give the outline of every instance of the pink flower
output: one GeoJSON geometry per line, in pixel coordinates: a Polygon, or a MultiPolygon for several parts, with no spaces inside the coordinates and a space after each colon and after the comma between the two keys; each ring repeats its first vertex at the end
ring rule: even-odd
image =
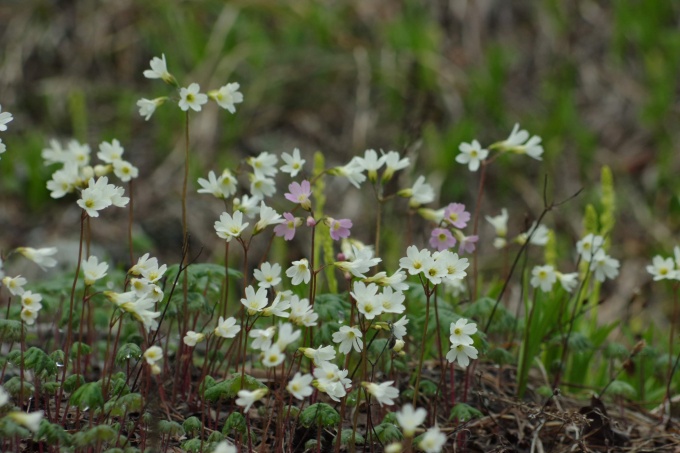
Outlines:
{"type": "Polygon", "coordinates": [[[285,219],[284,222],[279,224],[274,228],[274,232],[276,236],[283,237],[286,241],[290,241],[295,237],[296,227],[301,225],[302,223],[301,219],[295,217],[290,213],[287,212],[282,214],[285,219]]]}
{"type": "Polygon", "coordinates": [[[330,231],[330,235],[333,240],[338,240],[341,238],[346,238],[350,236],[350,228],[354,225],[350,219],[335,219],[329,217],[328,219],[330,231]]]}
{"type": "Polygon", "coordinates": [[[465,205],[458,203],[450,203],[445,209],[444,215],[444,219],[457,228],[462,229],[466,227],[467,223],[470,220],[471,214],[465,211],[465,205]]]}
{"type": "Polygon", "coordinates": [[[460,240],[458,253],[462,254],[463,253],[472,253],[475,249],[475,244],[479,238],[476,234],[472,236],[465,236],[460,240]]]}
{"type": "Polygon", "coordinates": [[[448,229],[441,228],[437,228],[432,231],[430,240],[429,242],[432,247],[437,249],[437,251],[441,251],[452,247],[456,244],[456,240],[448,229]]]}
{"type": "Polygon", "coordinates": [[[303,209],[307,210],[311,210],[311,201],[309,197],[311,196],[311,189],[310,182],[306,180],[303,180],[302,183],[293,182],[289,185],[289,189],[290,193],[284,193],[285,198],[295,203],[300,204],[303,209]]]}

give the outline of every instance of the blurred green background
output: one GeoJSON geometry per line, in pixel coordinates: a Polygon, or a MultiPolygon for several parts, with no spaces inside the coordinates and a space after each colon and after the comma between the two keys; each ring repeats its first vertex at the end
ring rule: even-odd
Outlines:
{"type": "MultiPolygon", "coordinates": [[[[618,195],[618,223],[611,253],[624,262],[618,292],[625,299],[649,280],[643,268],[655,252],[669,253],[677,241],[680,158],[678,151],[678,77],[680,66],[680,4],[673,1],[433,1],[395,0],[347,1],[181,1],[157,0],[75,1],[21,0],[0,3],[0,105],[16,117],[2,137],[8,148],[0,163],[0,248],[34,245],[77,232],[79,210],[71,198],[52,201],[44,185],[54,169],[43,166],[40,153],[50,139],[80,139],[95,148],[101,141],[119,138],[126,150],[126,157],[141,169],[136,191],[137,233],[160,253],[178,253],[181,240],[178,196],[182,165],[183,113],[167,103],[147,123],[137,113],[136,100],[169,94],[168,86],[141,76],[152,57],[165,53],[169,69],[184,86],[195,81],[205,90],[238,81],[246,99],[234,116],[211,106],[192,118],[192,179],[235,165],[241,158],[267,150],[278,154],[299,146],[310,165],[313,151],[323,151],[329,165],[339,165],[368,148],[394,149],[411,156],[419,174],[429,174],[439,185],[441,205],[454,201],[474,204],[479,177],[454,161],[460,143],[477,138],[485,145],[506,138],[515,122],[543,137],[546,152],[542,164],[525,157],[505,156],[490,166],[482,213],[496,215],[503,206],[511,210],[511,230],[517,231],[542,209],[543,179],[547,174],[549,198],[563,199],[584,187],[582,195],[548,220],[570,242],[580,236],[583,206],[598,199],[598,179],[603,164],[612,167],[618,195]]],[[[222,208],[195,191],[190,202],[195,239],[209,231],[222,208]]],[[[124,238],[125,221],[98,223],[99,238],[124,238]]],[[[106,218],[125,219],[127,214],[122,210],[106,218]]],[[[351,214],[361,211],[340,205],[351,214]]]]}

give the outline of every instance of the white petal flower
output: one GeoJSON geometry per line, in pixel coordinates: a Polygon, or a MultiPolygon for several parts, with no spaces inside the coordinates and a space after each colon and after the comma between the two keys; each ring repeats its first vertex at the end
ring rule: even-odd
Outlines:
{"type": "Polygon", "coordinates": [[[456,155],[456,162],[463,164],[467,164],[470,171],[475,172],[479,169],[481,161],[483,161],[488,156],[489,152],[488,150],[482,148],[480,144],[476,139],[471,143],[462,143],[459,147],[461,154],[456,155]]]}
{"type": "Polygon", "coordinates": [[[356,327],[345,326],[341,326],[339,330],[333,333],[332,338],[335,343],[339,343],[339,353],[347,354],[354,348],[356,352],[361,352],[362,348],[363,348],[362,335],[361,331],[356,327]]]}
{"type": "Polygon", "coordinates": [[[552,288],[557,279],[554,267],[550,265],[544,265],[542,266],[535,266],[532,271],[532,277],[530,283],[534,288],[540,287],[543,292],[549,292],[552,288]]]}
{"type": "Polygon", "coordinates": [[[97,256],[91,256],[86,260],[82,259],[81,265],[85,279],[85,285],[92,285],[98,280],[106,276],[108,268],[108,263],[105,262],[99,263],[97,256]]]}
{"type": "Polygon", "coordinates": [[[446,442],[446,437],[436,425],[427,431],[420,441],[418,445],[425,453],[439,453],[442,449],[446,442]]]}
{"type": "Polygon", "coordinates": [[[51,256],[57,253],[57,248],[53,247],[44,248],[36,249],[29,247],[20,247],[15,250],[21,254],[28,259],[32,261],[42,268],[50,267],[54,267],[58,262],[53,258],[51,256]]]}
{"type": "Polygon", "coordinates": [[[404,432],[404,437],[413,437],[415,433],[416,428],[422,424],[425,420],[427,413],[426,409],[422,408],[414,409],[410,403],[408,403],[403,406],[401,410],[395,414],[397,421],[404,432]]]}
{"type": "Polygon", "coordinates": [[[292,156],[284,151],[281,155],[282,159],[286,164],[279,169],[283,172],[290,174],[290,176],[294,178],[302,169],[306,161],[300,157],[300,151],[298,148],[294,148],[292,156]]]}
{"type": "Polygon", "coordinates": [[[188,331],[183,338],[184,344],[190,347],[195,347],[197,343],[203,341],[204,337],[206,336],[202,333],[197,332],[193,331],[188,331]]]}
{"type": "Polygon", "coordinates": [[[208,96],[204,93],[200,93],[200,86],[196,83],[191,83],[188,87],[180,89],[180,96],[179,107],[184,111],[191,109],[197,112],[201,111],[202,105],[206,104],[208,100],[208,96]]]}
{"type": "Polygon", "coordinates": [[[243,102],[243,94],[238,91],[240,87],[239,83],[229,83],[223,86],[219,90],[215,90],[208,93],[209,96],[217,102],[219,106],[227,110],[232,114],[236,112],[235,104],[243,102]]]}
{"type": "Polygon", "coordinates": [[[12,114],[6,111],[2,113],[2,108],[0,104],[0,131],[6,131],[7,129],[7,123],[12,122],[13,118],[12,114]]]}
{"type": "Polygon", "coordinates": [[[236,324],[236,319],[233,317],[228,318],[225,320],[221,315],[219,318],[218,324],[214,331],[217,336],[224,338],[234,338],[238,333],[242,328],[236,324]]]}
{"type": "Polygon", "coordinates": [[[143,355],[148,365],[154,365],[163,358],[163,349],[158,346],[151,346],[145,350],[143,355]]]}
{"type": "Polygon", "coordinates": [[[460,343],[456,344],[453,344],[449,352],[446,356],[447,360],[452,363],[458,360],[458,364],[462,367],[467,367],[470,362],[470,358],[475,359],[478,357],[478,353],[477,349],[473,346],[465,344],[460,343]]]}
{"type": "Polygon", "coordinates": [[[306,397],[310,396],[313,392],[313,389],[311,385],[312,379],[313,381],[313,376],[309,374],[302,375],[299,371],[294,376],[285,388],[297,399],[302,400],[306,397]]]}
{"type": "Polygon", "coordinates": [[[40,428],[40,424],[43,417],[43,411],[28,413],[18,411],[14,411],[7,414],[7,416],[15,422],[25,427],[36,434],[40,428]]]}
{"type": "Polygon", "coordinates": [[[308,283],[311,279],[311,272],[309,268],[309,263],[307,259],[303,258],[303,259],[296,261],[292,261],[292,266],[287,269],[286,274],[291,280],[292,285],[296,286],[303,282],[308,283]]]}
{"type": "Polygon", "coordinates": [[[392,385],[395,381],[386,381],[386,382],[379,384],[368,382],[362,382],[362,386],[378,401],[380,405],[394,405],[394,399],[398,398],[399,394],[399,390],[392,385]]]}
{"type": "Polygon", "coordinates": [[[238,397],[235,402],[239,406],[244,407],[244,412],[248,412],[248,411],[253,404],[263,398],[268,392],[268,388],[262,388],[254,391],[242,390],[238,391],[238,397]]]}

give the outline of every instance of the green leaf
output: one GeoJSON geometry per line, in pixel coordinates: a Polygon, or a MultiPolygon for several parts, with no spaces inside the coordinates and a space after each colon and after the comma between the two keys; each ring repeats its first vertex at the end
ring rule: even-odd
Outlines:
{"type": "Polygon", "coordinates": [[[181,447],[183,451],[188,452],[195,452],[197,453],[201,451],[202,445],[202,440],[200,439],[195,439],[197,438],[188,440],[181,444],[181,447]]]}
{"type": "MultiPolygon", "coordinates": [[[[22,389],[20,377],[15,376],[6,381],[3,385],[4,389],[11,395],[14,397],[18,397],[22,389]]],[[[24,381],[23,384],[23,397],[26,398],[30,397],[34,391],[34,387],[31,383],[24,381]]]]}
{"type": "Polygon", "coordinates": [[[42,421],[40,427],[36,435],[37,439],[44,440],[53,445],[58,444],[64,446],[68,446],[72,444],[72,435],[65,430],[61,425],[42,421]]]}
{"type": "Polygon", "coordinates": [[[612,394],[618,396],[623,396],[631,399],[637,397],[637,392],[633,386],[626,382],[618,380],[614,380],[607,389],[607,393],[612,394]]]}
{"type": "Polygon", "coordinates": [[[137,360],[141,358],[142,354],[141,348],[137,344],[131,343],[126,343],[121,346],[116,354],[115,362],[119,365],[123,365],[132,359],[137,360]]]}
{"type": "Polygon", "coordinates": [[[380,440],[382,444],[386,444],[401,440],[403,437],[401,431],[397,425],[390,423],[382,423],[375,427],[375,432],[380,440]]]}
{"type": "Polygon", "coordinates": [[[79,356],[79,354],[82,358],[82,356],[90,354],[91,350],[90,346],[84,343],[79,342],[75,341],[77,342],[74,342],[69,354],[70,354],[71,358],[75,358],[79,356]]]}
{"type": "Polygon", "coordinates": [[[192,416],[187,418],[184,422],[182,426],[187,435],[193,437],[198,436],[202,429],[202,424],[200,419],[196,416],[192,416]]]}
{"type": "Polygon", "coordinates": [[[80,407],[81,409],[88,408],[92,409],[104,407],[104,399],[100,382],[90,382],[82,385],[72,393],[70,400],[70,404],[80,407]]]}
{"type": "Polygon", "coordinates": [[[173,437],[180,437],[184,435],[185,431],[182,425],[177,422],[169,420],[161,420],[158,424],[158,430],[161,435],[167,435],[173,437]]]}
{"type": "Polygon", "coordinates": [[[353,431],[350,429],[343,429],[341,436],[341,445],[365,445],[365,439],[361,433],[357,432],[356,434],[354,443],[352,443],[352,437],[353,431]]]}
{"type": "Polygon", "coordinates": [[[22,324],[19,320],[4,319],[0,319],[0,342],[8,343],[17,342],[21,341],[22,335],[22,324]]]}
{"type": "Polygon", "coordinates": [[[503,348],[495,348],[487,353],[487,358],[495,363],[499,365],[504,365],[511,364],[515,363],[515,357],[507,350],[503,348]]]}
{"type": "Polygon", "coordinates": [[[246,433],[247,429],[245,417],[239,412],[232,412],[228,417],[222,430],[222,433],[227,436],[231,434],[232,431],[242,434],[246,433]]]}
{"type": "Polygon", "coordinates": [[[323,403],[316,403],[305,409],[300,415],[300,420],[303,426],[307,427],[316,426],[324,428],[337,425],[340,421],[340,417],[337,411],[327,404],[323,403]]]}
{"type": "Polygon", "coordinates": [[[449,420],[452,420],[456,419],[463,422],[476,418],[482,417],[483,415],[480,411],[469,405],[464,403],[457,403],[452,409],[450,413],[449,420]]]}
{"type": "Polygon", "coordinates": [[[428,396],[435,396],[438,390],[438,385],[431,381],[426,379],[422,380],[421,379],[420,387],[420,391],[424,394],[428,396]]]}
{"type": "Polygon", "coordinates": [[[78,388],[85,382],[84,378],[80,375],[75,374],[71,375],[64,380],[64,390],[69,393],[74,391],[78,388]]]}
{"type": "Polygon", "coordinates": [[[24,363],[26,368],[32,370],[37,374],[41,374],[44,376],[52,376],[57,374],[57,367],[55,361],[43,351],[36,347],[30,347],[24,354],[24,363]]]}

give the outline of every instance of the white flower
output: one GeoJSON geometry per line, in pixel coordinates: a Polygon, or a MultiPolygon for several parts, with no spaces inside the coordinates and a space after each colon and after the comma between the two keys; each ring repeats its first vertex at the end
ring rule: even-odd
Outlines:
{"type": "Polygon", "coordinates": [[[422,408],[414,409],[410,403],[408,403],[403,406],[401,410],[395,414],[397,421],[404,432],[404,437],[413,437],[415,433],[416,428],[422,424],[425,420],[427,413],[426,409],[422,408]]]}
{"type": "Polygon", "coordinates": [[[218,90],[214,90],[208,93],[210,97],[217,102],[219,106],[227,110],[231,113],[234,114],[236,110],[235,105],[236,104],[243,102],[243,94],[238,91],[240,87],[239,83],[229,83],[223,86],[218,90]]]}
{"type": "Polygon", "coordinates": [[[147,331],[155,330],[159,327],[156,318],[160,317],[161,313],[156,311],[150,310],[155,307],[155,302],[149,298],[142,298],[135,301],[126,302],[120,305],[123,310],[129,313],[136,319],[141,322],[147,331]]]}
{"type": "Polygon", "coordinates": [[[249,224],[248,222],[243,223],[243,213],[240,211],[234,211],[233,216],[225,212],[222,213],[219,220],[214,223],[214,229],[216,230],[218,237],[225,239],[228,243],[233,238],[238,238],[249,224]]]}
{"type": "Polygon", "coordinates": [[[183,340],[185,345],[189,346],[190,347],[195,347],[197,343],[203,341],[204,337],[206,336],[202,333],[197,332],[193,331],[188,331],[184,337],[183,340]]]}
{"type": "Polygon", "coordinates": [[[236,192],[236,180],[229,170],[225,169],[218,179],[214,172],[210,171],[207,180],[199,177],[198,182],[201,187],[197,192],[200,193],[206,193],[211,194],[217,198],[222,199],[228,198],[236,192]]]}
{"type": "Polygon", "coordinates": [[[242,328],[238,325],[236,325],[236,319],[233,317],[227,318],[225,321],[221,315],[219,318],[218,324],[214,331],[217,336],[224,338],[234,338],[242,328]]]}
{"type": "Polygon", "coordinates": [[[263,200],[260,205],[260,220],[256,223],[255,228],[255,233],[261,231],[268,226],[283,223],[285,220],[281,218],[281,214],[277,213],[274,209],[265,205],[263,200]]]}
{"type": "Polygon", "coordinates": [[[143,354],[143,355],[148,365],[154,365],[163,358],[163,349],[158,346],[152,346],[147,348],[143,354]]]}
{"type": "Polygon", "coordinates": [[[399,340],[403,340],[404,336],[406,335],[407,331],[405,326],[407,325],[409,321],[405,315],[396,322],[391,325],[392,330],[392,334],[399,340]]]}
{"type": "Polygon", "coordinates": [[[313,310],[307,298],[300,299],[299,297],[293,296],[290,302],[290,306],[291,310],[289,318],[291,322],[295,323],[297,325],[303,325],[308,327],[316,325],[316,321],[318,316],[313,310]]]}
{"type": "Polygon", "coordinates": [[[476,323],[469,323],[467,319],[463,318],[459,318],[455,323],[451,323],[450,328],[450,342],[453,344],[459,344],[472,345],[473,343],[471,336],[477,332],[477,327],[476,323]]]}
{"type": "Polygon", "coordinates": [[[246,161],[253,169],[254,174],[258,177],[272,177],[276,175],[278,171],[276,165],[278,161],[278,157],[272,153],[266,152],[266,151],[261,153],[256,157],[249,157],[246,161]]]}
{"type": "Polygon", "coordinates": [[[265,367],[272,367],[280,365],[285,359],[285,354],[281,350],[277,344],[273,344],[267,349],[263,351],[262,356],[262,362],[265,367]]]}
{"type": "Polygon", "coordinates": [[[258,285],[263,288],[269,288],[275,286],[281,282],[281,266],[277,263],[272,264],[268,262],[263,262],[259,269],[254,269],[254,278],[258,281],[258,285]]]}
{"type": "Polygon", "coordinates": [[[167,83],[172,83],[173,78],[171,74],[167,71],[167,66],[164,54],[163,53],[161,58],[155,57],[154,56],[150,62],[150,67],[152,68],[143,72],[144,77],[151,79],[157,79],[159,78],[163,80],[167,83]]]}
{"type": "Polygon", "coordinates": [[[285,152],[281,153],[281,158],[286,164],[279,169],[283,172],[290,174],[291,177],[295,178],[302,168],[306,161],[307,160],[301,159],[300,152],[298,148],[293,148],[293,154],[291,155],[285,152]]]}
{"type": "Polygon", "coordinates": [[[7,414],[7,416],[17,423],[25,427],[31,431],[37,433],[40,427],[41,420],[43,419],[43,411],[39,411],[30,413],[27,413],[19,411],[14,411],[7,414]]]}
{"type": "Polygon", "coordinates": [[[564,274],[560,272],[556,272],[557,277],[560,283],[564,290],[571,293],[578,284],[578,273],[572,273],[564,274]]]}
{"type": "Polygon", "coordinates": [[[393,176],[394,172],[407,168],[410,164],[410,160],[408,157],[402,158],[397,151],[390,151],[384,154],[382,158],[384,161],[386,168],[382,176],[382,180],[386,181],[390,180],[393,176]]]}
{"type": "MultiPolygon", "coordinates": [[[[8,290],[12,295],[17,295],[21,296],[24,292],[23,286],[27,283],[27,280],[19,275],[15,277],[6,276],[2,278],[2,283],[8,290]]],[[[0,275],[3,273],[0,267],[0,275]]]]}
{"type": "Polygon", "coordinates": [[[247,412],[254,403],[255,402],[263,398],[268,392],[268,388],[262,388],[254,391],[242,390],[238,391],[238,397],[235,402],[239,406],[244,407],[244,412],[247,412]]]}
{"type": "Polygon", "coordinates": [[[581,256],[582,259],[587,262],[590,262],[593,254],[600,250],[604,244],[604,237],[597,235],[591,234],[587,235],[577,242],[576,247],[577,247],[577,251],[581,256]]]}
{"type": "Polygon", "coordinates": [[[64,167],[56,171],[52,175],[52,179],[47,182],[46,186],[49,191],[50,189],[50,196],[55,199],[62,198],[68,193],[73,192],[80,181],[80,177],[77,164],[73,162],[64,164],[64,167]]]}
{"type": "Polygon", "coordinates": [[[233,208],[235,212],[240,211],[247,217],[252,219],[258,212],[258,208],[262,197],[257,196],[253,196],[243,195],[243,198],[234,198],[233,203],[233,208]]]}
{"type": "Polygon", "coordinates": [[[360,249],[353,244],[351,246],[352,249],[351,260],[348,256],[348,261],[339,261],[334,263],[334,265],[345,272],[349,272],[357,278],[365,278],[364,274],[370,270],[370,268],[378,264],[382,259],[373,257],[373,251],[371,248],[367,247],[360,249]]]}
{"type": "Polygon", "coordinates": [[[325,346],[317,349],[311,348],[300,348],[300,351],[308,358],[312,360],[316,366],[320,366],[324,362],[329,362],[335,358],[336,354],[335,349],[331,346],[325,346]]]}
{"type": "Polygon", "coordinates": [[[278,337],[276,343],[280,350],[283,351],[292,343],[296,341],[300,338],[301,334],[301,330],[294,330],[292,324],[288,323],[279,323],[278,337]]]}
{"type": "Polygon", "coordinates": [[[272,341],[276,332],[276,326],[271,326],[265,329],[253,329],[249,332],[248,337],[255,339],[250,346],[254,349],[264,351],[270,348],[272,344],[272,341]]]}
{"type": "MultiPolygon", "coordinates": [[[[409,198],[410,196],[409,206],[413,208],[417,207],[421,205],[430,203],[435,200],[435,195],[433,187],[425,181],[425,176],[419,176],[410,191],[409,198]]],[[[407,191],[410,189],[406,189],[407,191]]]]}
{"type": "MultiPolygon", "coordinates": [[[[279,292],[270,306],[266,307],[261,314],[266,317],[275,316],[284,318],[288,318],[290,313],[286,312],[290,307],[290,302],[282,299],[282,292],[279,292]]],[[[265,286],[260,285],[261,288],[265,286]]]]}
{"type": "Polygon", "coordinates": [[[20,316],[23,322],[28,325],[33,325],[38,316],[39,310],[24,307],[21,311],[20,316]]]}
{"type": "Polygon", "coordinates": [[[2,141],[2,139],[0,139],[0,154],[2,154],[6,152],[6,146],[2,141]]]}
{"type": "Polygon", "coordinates": [[[462,367],[467,367],[470,362],[470,358],[475,359],[478,357],[478,353],[477,349],[473,346],[460,343],[452,344],[451,350],[447,353],[446,358],[449,362],[453,363],[454,361],[458,361],[458,364],[462,367]]]}
{"type": "Polygon", "coordinates": [[[540,144],[542,140],[537,136],[530,137],[528,132],[519,128],[519,124],[516,123],[509,137],[504,141],[498,143],[497,145],[500,149],[519,154],[526,154],[537,160],[542,160],[543,148],[540,144]]]}
{"type": "Polygon", "coordinates": [[[426,432],[418,444],[419,448],[428,453],[439,453],[442,449],[446,442],[446,437],[437,426],[437,424],[426,432]]]}
{"type": "Polygon", "coordinates": [[[460,258],[457,253],[446,250],[440,251],[432,254],[433,258],[442,263],[446,270],[446,276],[442,278],[442,281],[446,283],[461,281],[465,278],[467,274],[465,271],[469,266],[469,262],[467,258],[460,258]]]}
{"type": "Polygon", "coordinates": [[[372,276],[365,279],[365,281],[369,283],[372,282],[376,283],[382,286],[390,286],[393,290],[402,292],[409,289],[409,285],[406,283],[404,283],[407,277],[406,273],[402,270],[398,269],[394,274],[388,277],[386,272],[379,272],[372,276]]]}
{"type": "Polygon", "coordinates": [[[493,217],[489,216],[485,216],[485,218],[493,227],[497,236],[501,237],[505,237],[507,234],[507,224],[509,216],[506,208],[502,208],[501,214],[493,217]]]}
{"type": "Polygon", "coordinates": [[[108,178],[105,176],[101,176],[95,182],[94,178],[90,178],[88,182],[88,187],[82,190],[81,195],[81,199],[77,200],[77,204],[86,211],[90,217],[99,217],[98,211],[112,205],[123,207],[129,202],[129,198],[121,196],[124,191],[123,187],[117,187],[112,184],[108,184],[108,178]]]}
{"type": "Polygon", "coordinates": [[[382,308],[382,313],[391,313],[400,314],[405,311],[405,307],[403,304],[405,300],[405,295],[400,291],[394,291],[391,287],[387,286],[383,290],[378,296],[379,302],[382,308]]]}
{"type": "Polygon", "coordinates": [[[607,255],[603,249],[598,249],[593,256],[591,261],[590,268],[594,273],[596,280],[602,282],[607,278],[612,279],[616,277],[619,273],[618,269],[620,265],[619,261],[607,255]]]}
{"type": "Polygon", "coordinates": [[[238,453],[238,449],[233,445],[227,441],[225,440],[217,444],[216,448],[211,452],[214,453],[238,453]]]}
{"type": "Polygon", "coordinates": [[[363,171],[367,171],[368,173],[369,180],[373,182],[377,181],[377,172],[384,163],[384,159],[381,157],[379,158],[377,153],[374,149],[369,149],[364,152],[364,157],[357,157],[357,163],[362,166],[363,171]]]}
{"type": "Polygon", "coordinates": [[[340,353],[347,354],[354,348],[356,352],[361,352],[363,347],[362,334],[360,330],[354,326],[353,327],[345,326],[341,326],[339,330],[332,335],[333,342],[341,344],[338,349],[340,353]]]}
{"type": "Polygon", "coordinates": [[[250,284],[245,290],[246,297],[241,299],[241,303],[245,306],[250,316],[254,315],[258,312],[262,311],[267,304],[267,290],[261,287],[256,293],[253,287],[250,284]]]}
{"type": "Polygon", "coordinates": [[[303,258],[303,259],[296,261],[292,261],[292,266],[287,269],[286,274],[291,280],[292,285],[296,286],[303,282],[308,283],[311,279],[311,272],[309,268],[309,263],[307,259],[303,258]]]}
{"type": "Polygon", "coordinates": [[[520,244],[524,244],[529,238],[529,243],[533,245],[541,246],[545,246],[549,239],[549,235],[550,231],[547,227],[542,224],[537,226],[536,222],[533,222],[528,231],[517,236],[516,241],[520,244]]]}
{"type": "Polygon", "coordinates": [[[202,105],[207,103],[208,99],[207,95],[200,92],[200,86],[196,83],[192,83],[186,88],[180,88],[180,96],[179,107],[184,111],[188,111],[190,108],[197,112],[201,111],[202,105]]]}
{"type": "Polygon", "coordinates": [[[254,174],[250,174],[250,190],[252,195],[262,199],[266,197],[270,197],[276,193],[276,188],[274,179],[253,173],[254,174]]]}
{"type": "Polygon", "coordinates": [[[473,140],[471,144],[465,143],[461,143],[459,147],[461,154],[456,155],[456,162],[463,164],[467,164],[470,171],[475,172],[479,169],[480,163],[488,156],[489,152],[488,150],[482,148],[480,144],[477,140],[473,140]]]}
{"type": "Polygon", "coordinates": [[[138,169],[129,162],[124,160],[118,160],[113,163],[114,174],[123,182],[129,182],[130,180],[138,177],[138,169]]]}
{"type": "Polygon", "coordinates": [[[139,114],[145,118],[145,121],[148,121],[155,111],[156,108],[164,103],[167,98],[161,97],[151,100],[144,98],[138,100],[136,104],[139,109],[139,114]]]}
{"type": "Polygon", "coordinates": [[[395,381],[387,381],[381,384],[377,384],[368,382],[362,382],[362,386],[367,390],[367,392],[376,398],[380,405],[394,405],[394,399],[398,398],[399,394],[399,390],[392,385],[395,381]]]}
{"type": "Polygon", "coordinates": [[[417,247],[412,245],[407,248],[407,253],[406,257],[401,258],[399,262],[400,268],[405,269],[411,275],[416,275],[423,272],[425,263],[431,257],[431,253],[428,249],[423,249],[419,251],[417,247]]]}
{"type": "Polygon", "coordinates": [[[306,374],[302,375],[300,372],[296,372],[296,373],[287,385],[286,388],[296,399],[302,400],[312,394],[313,390],[312,386],[310,385],[314,377],[310,374],[306,374]]]}
{"type": "Polygon", "coordinates": [[[445,261],[437,259],[433,256],[429,256],[423,263],[423,274],[433,285],[437,285],[441,283],[442,279],[448,277],[448,270],[445,261]]]}
{"type": "Polygon", "coordinates": [[[7,129],[7,123],[12,122],[13,118],[12,114],[6,111],[2,113],[2,108],[0,104],[0,131],[6,131],[7,129]]]}
{"type": "Polygon", "coordinates": [[[368,285],[360,281],[354,281],[353,290],[350,295],[355,299],[357,308],[366,318],[370,320],[382,313],[382,306],[377,296],[378,286],[372,282],[368,285]]]}
{"type": "Polygon", "coordinates": [[[535,266],[532,270],[532,277],[530,283],[534,288],[540,287],[543,292],[549,292],[552,288],[557,279],[557,275],[556,274],[553,266],[549,265],[544,265],[542,266],[535,266]]]}
{"type": "Polygon", "coordinates": [[[116,161],[121,160],[124,150],[120,143],[117,139],[113,139],[111,143],[107,142],[102,142],[99,146],[99,152],[97,153],[97,157],[104,162],[109,163],[113,163],[116,161]]]}
{"type": "Polygon", "coordinates": [[[36,249],[29,247],[20,247],[15,250],[21,254],[28,259],[32,261],[43,269],[47,267],[54,267],[58,262],[53,258],[51,256],[57,253],[57,248],[53,247],[44,248],[36,249]]]}
{"type": "Polygon", "coordinates": [[[22,307],[28,309],[35,311],[39,311],[42,307],[41,300],[42,302],[42,295],[38,293],[34,293],[31,291],[24,291],[22,295],[21,294],[21,299],[22,307]]]}
{"type": "Polygon", "coordinates": [[[653,258],[652,265],[647,265],[646,270],[654,277],[653,280],[657,281],[665,279],[678,279],[680,274],[675,268],[675,262],[673,258],[669,258],[665,259],[660,256],[656,256],[653,258]]]}
{"type": "Polygon", "coordinates": [[[106,276],[108,268],[108,264],[105,262],[99,263],[97,256],[90,256],[87,260],[83,259],[81,262],[81,265],[85,279],[85,285],[92,285],[98,280],[106,276]]]}
{"type": "Polygon", "coordinates": [[[347,178],[349,182],[357,188],[360,188],[360,184],[366,180],[366,177],[363,173],[364,170],[362,166],[359,162],[357,157],[355,155],[349,163],[344,166],[340,167],[336,167],[332,169],[329,173],[335,175],[343,176],[347,178]]]}

